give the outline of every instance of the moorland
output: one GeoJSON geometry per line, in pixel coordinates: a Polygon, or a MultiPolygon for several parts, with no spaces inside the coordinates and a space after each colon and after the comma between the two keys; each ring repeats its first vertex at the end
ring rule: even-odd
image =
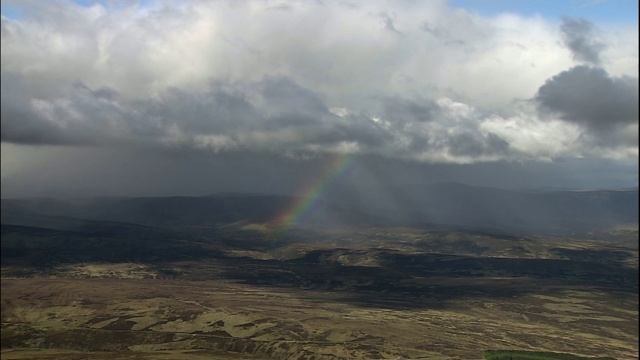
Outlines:
{"type": "MultiPolygon", "coordinates": [[[[578,358],[638,359],[638,261],[637,192],[523,193],[495,193],[496,201],[484,205],[487,189],[468,188],[458,204],[452,194],[448,206],[424,210],[414,202],[401,217],[396,209],[369,206],[351,207],[337,201],[324,203],[315,213],[293,225],[272,224],[271,217],[292,200],[285,196],[226,194],[206,197],[59,199],[2,199],[1,326],[2,359],[248,359],[481,359],[491,350],[563,353],[578,358]],[[495,210],[519,203],[517,211],[495,210]]],[[[433,204],[445,199],[442,187],[423,200],[433,204]]]]}

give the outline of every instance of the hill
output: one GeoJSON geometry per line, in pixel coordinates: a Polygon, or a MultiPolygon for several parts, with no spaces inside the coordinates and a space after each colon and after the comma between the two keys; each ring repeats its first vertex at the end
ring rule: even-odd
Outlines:
{"type": "MultiPolygon", "coordinates": [[[[477,187],[452,183],[407,186],[385,195],[395,201],[382,200],[374,194],[356,201],[350,197],[346,189],[328,189],[324,197],[299,219],[298,225],[324,227],[391,227],[398,226],[460,228],[513,233],[566,234],[608,230],[622,226],[638,227],[638,189],[614,191],[605,190],[536,192],[477,187]]],[[[173,197],[97,198],[65,200],[59,199],[2,199],[2,223],[7,224],[66,229],[74,228],[77,220],[111,221],[166,228],[214,227],[232,223],[249,223],[268,224],[278,215],[290,208],[299,199],[289,196],[253,194],[219,194],[210,196],[196,197],[177,196],[173,197]]]]}

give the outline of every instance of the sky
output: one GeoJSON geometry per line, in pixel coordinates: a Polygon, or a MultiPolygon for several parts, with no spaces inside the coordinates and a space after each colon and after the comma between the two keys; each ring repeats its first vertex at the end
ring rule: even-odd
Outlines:
{"type": "Polygon", "coordinates": [[[2,197],[35,196],[141,196],[200,195],[222,192],[296,193],[315,178],[328,160],[339,156],[352,168],[339,178],[364,194],[394,186],[440,182],[453,182],[505,188],[615,188],[638,187],[638,2],[621,0],[516,1],[512,0],[390,1],[33,1],[2,1],[1,60],[1,154],[2,197]]]}

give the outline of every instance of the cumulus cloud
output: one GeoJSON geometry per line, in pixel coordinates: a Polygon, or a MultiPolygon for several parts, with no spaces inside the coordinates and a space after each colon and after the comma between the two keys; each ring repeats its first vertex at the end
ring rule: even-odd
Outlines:
{"type": "Polygon", "coordinates": [[[605,46],[597,37],[596,28],[594,24],[584,19],[576,18],[577,19],[565,17],[562,22],[561,29],[563,34],[563,38],[566,45],[572,52],[574,59],[596,65],[600,64],[601,60],[600,56],[605,46]]]}
{"type": "Polygon", "coordinates": [[[638,122],[638,80],[630,77],[612,77],[604,69],[600,68],[580,65],[562,72],[547,81],[538,91],[536,99],[544,110],[548,110],[559,113],[562,119],[583,125],[601,131],[621,125],[628,125],[638,122]]]}
{"type": "Polygon", "coordinates": [[[545,117],[556,117],[565,122],[577,125],[583,130],[575,141],[584,145],[582,154],[589,156],[602,156],[619,157],[623,154],[638,153],[633,148],[638,146],[638,78],[629,75],[612,76],[603,67],[601,55],[606,46],[599,38],[594,24],[583,19],[564,18],[561,27],[564,41],[575,59],[588,64],[575,66],[548,79],[538,90],[534,98],[540,113],[545,117]]]}
{"type": "MultiPolygon", "coordinates": [[[[2,18],[2,142],[25,144],[56,144],[155,149],[188,149],[216,153],[250,151],[299,156],[328,152],[360,153],[430,162],[463,163],[504,160],[546,159],[584,151],[589,135],[581,127],[598,130],[637,123],[637,86],[631,78],[610,76],[605,70],[582,65],[563,72],[573,64],[559,40],[572,50],[576,60],[600,65],[603,46],[590,23],[565,18],[559,35],[554,25],[538,18],[503,15],[489,19],[447,5],[445,1],[397,3],[376,1],[352,4],[309,2],[292,2],[283,7],[267,2],[155,2],[112,7],[97,4],[86,8],[72,2],[26,2],[23,19],[2,18]],[[515,102],[533,97],[543,111],[560,115],[561,122],[539,120],[536,109],[514,110],[515,102]],[[524,128],[534,132],[526,136],[518,135],[524,128]]],[[[625,58],[625,63],[638,59],[633,53],[625,58]]]]}

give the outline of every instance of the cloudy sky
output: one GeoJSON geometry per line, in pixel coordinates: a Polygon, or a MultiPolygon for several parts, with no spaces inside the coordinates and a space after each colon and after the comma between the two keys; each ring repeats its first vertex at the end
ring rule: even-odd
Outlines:
{"type": "Polygon", "coordinates": [[[352,168],[347,179],[372,192],[388,186],[446,181],[510,188],[537,187],[605,188],[638,186],[638,3],[632,0],[517,1],[513,0],[389,1],[2,1],[1,67],[2,196],[117,195],[196,195],[227,191],[293,193],[311,179],[329,155],[349,157],[352,168]]]}

